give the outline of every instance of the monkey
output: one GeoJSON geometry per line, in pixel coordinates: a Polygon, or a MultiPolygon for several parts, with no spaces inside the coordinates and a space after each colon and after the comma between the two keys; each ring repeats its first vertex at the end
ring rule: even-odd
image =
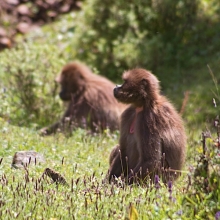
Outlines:
{"type": "Polygon", "coordinates": [[[67,108],[61,120],[50,126],[45,128],[41,129],[41,134],[46,135],[52,134],[57,132],[57,130],[66,131],[64,130],[72,131],[72,128],[80,127],[87,128],[93,132],[102,132],[107,128],[111,131],[119,130],[119,121],[120,115],[127,106],[118,102],[114,97],[112,92],[115,86],[115,84],[103,76],[94,74],[86,65],[78,61],[74,61],[67,64],[63,67],[61,72],[55,80],[56,82],[60,84],[61,88],[59,95],[62,100],[67,103],[67,108]]]}
{"type": "Polygon", "coordinates": [[[185,161],[186,147],[186,136],[183,121],[180,116],[171,103],[165,96],[161,95],[159,82],[156,76],[149,71],[141,68],[136,68],[124,72],[122,78],[125,82],[120,86],[116,86],[113,91],[115,97],[118,101],[129,105],[121,115],[120,128],[120,134],[119,145],[113,148],[109,160],[110,167],[108,173],[109,183],[120,177],[128,184],[138,183],[147,181],[147,179],[154,180],[155,175],[161,174],[163,181],[176,180],[185,161]]]}

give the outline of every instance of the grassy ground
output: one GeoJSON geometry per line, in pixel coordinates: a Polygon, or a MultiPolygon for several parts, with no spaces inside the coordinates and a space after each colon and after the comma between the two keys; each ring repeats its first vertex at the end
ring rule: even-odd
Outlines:
{"type": "MultiPolygon", "coordinates": [[[[214,219],[215,214],[220,210],[219,152],[215,141],[219,133],[211,124],[219,113],[219,105],[215,108],[212,100],[214,96],[219,104],[218,86],[215,87],[210,71],[205,64],[201,64],[201,69],[192,70],[186,74],[180,74],[178,79],[171,79],[168,74],[164,76],[157,74],[162,83],[163,91],[180,110],[183,100],[183,92],[190,91],[189,99],[186,105],[183,115],[186,126],[188,141],[188,149],[187,160],[181,177],[172,187],[157,183],[147,186],[124,186],[119,181],[118,185],[110,185],[104,180],[108,169],[108,158],[112,147],[118,143],[119,132],[112,134],[106,133],[101,135],[89,136],[84,130],[78,129],[69,137],[59,134],[49,137],[40,137],[37,129],[54,121],[62,111],[61,103],[57,94],[58,90],[52,82],[62,65],[76,56],[75,52],[70,50],[69,42],[73,36],[71,31],[73,27],[72,23],[75,13],[64,17],[61,21],[51,24],[28,35],[25,43],[12,50],[1,52],[0,57],[0,76],[3,80],[0,83],[1,88],[0,95],[0,178],[0,218],[5,219],[152,219],[214,219]],[[32,150],[42,153],[46,159],[46,163],[39,165],[31,165],[24,169],[12,169],[11,165],[14,152],[23,150],[32,150]],[[46,167],[53,169],[64,176],[69,185],[56,184],[52,183],[49,177],[41,177],[46,167]],[[201,142],[201,133],[206,130],[211,130],[212,136],[206,138],[207,151],[203,152],[203,146],[201,142]],[[22,100],[27,94],[33,108],[28,109],[29,104],[25,104],[22,100]],[[204,155],[209,164],[209,174],[204,168],[204,155]],[[195,170],[201,172],[196,177],[195,170]],[[33,86],[27,86],[33,82],[33,86]]],[[[211,65],[215,76],[219,76],[218,61],[214,60],[211,65]]]]}
{"type": "Polygon", "coordinates": [[[108,166],[108,158],[110,150],[117,142],[118,134],[107,134],[95,136],[87,136],[85,131],[78,129],[73,136],[67,139],[61,134],[51,137],[41,137],[33,130],[26,128],[20,128],[12,126],[2,120],[1,125],[1,149],[0,153],[3,159],[0,166],[1,172],[1,176],[0,180],[1,186],[1,197],[0,216],[4,216],[4,219],[84,219],[124,219],[131,211],[134,215],[137,212],[140,219],[152,219],[156,217],[160,219],[171,217],[176,218],[180,217],[184,211],[182,204],[182,197],[186,182],[185,175],[181,178],[182,180],[172,187],[172,193],[165,185],[146,187],[135,186],[131,187],[126,186],[122,187],[111,185],[105,182],[105,177],[108,166]],[[12,157],[15,152],[21,150],[34,150],[43,154],[46,159],[46,163],[41,165],[30,165],[27,170],[23,169],[11,169],[12,157]],[[41,178],[46,167],[49,167],[61,173],[66,179],[69,185],[67,186],[53,184],[48,177],[41,178]]]}

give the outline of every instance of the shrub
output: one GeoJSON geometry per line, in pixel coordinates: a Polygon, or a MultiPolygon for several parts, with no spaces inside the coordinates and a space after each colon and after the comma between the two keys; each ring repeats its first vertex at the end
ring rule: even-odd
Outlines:
{"type": "MultiPolygon", "coordinates": [[[[207,17],[201,5],[201,1],[181,0],[176,1],[168,0],[164,1],[142,0],[136,1],[132,0],[127,3],[121,0],[117,1],[103,0],[92,0],[86,2],[81,13],[77,16],[76,21],[75,37],[73,39],[74,50],[73,56],[97,68],[101,73],[113,79],[120,77],[122,72],[126,69],[141,66],[150,69],[156,73],[163,68],[172,66],[171,73],[178,75],[182,67],[185,68],[196,64],[201,63],[201,59],[218,52],[213,46],[206,43],[208,42],[219,45],[219,41],[216,41],[218,34],[219,26],[214,18],[212,21],[211,18],[207,17]],[[213,29],[207,30],[208,38],[205,31],[207,23],[212,24],[213,29]],[[207,46],[204,47],[204,42],[207,46]]],[[[218,12],[214,9],[213,14],[218,17],[218,12]]]]}
{"type": "MultiPolygon", "coordinates": [[[[213,219],[214,215],[218,216],[220,208],[220,144],[220,119],[218,114],[217,117],[213,121],[214,129],[212,128],[203,132],[201,136],[201,145],[197,146],[197,151],[194,159],[196,163],[190,169],[188,185],[187,187],[188,191],[186,195],[184,196],[183,203],[185,207],[188,207],[187,211],[187,215],[190,216],[190,219],[195,217],[195,215],[197,219],[213,219]],[[191,212],[192,206],[194,211],[195,212],[191,212]]],[[[216,92],[213,92],[215,96],[213,99],[213,104],[219,114],[218,110],[220,105],[220,96],[216,79],[210,69],[211,74],[213,79],[216,92]]],[[[196,146],[193,146],[195,150],[196,146]]]]}
{"type": "Polygon", "coordinates": [[[24,43],[13,49],[2,52],[0,62],[0,75],[3,80],[1,83],[2,90],[1,95],[1,101],[4,108],[1,109],[0,115],[11,122],[21,125],[26,125],[30,123],[35,127],[44,125],[53,120],[59,114],[60,105],[57,88],[57,86],[53,80],[58,73],[65,61],[59,58],[59,53],[55,47],[46,45],[41,45],[29,43],[24,43]]]}

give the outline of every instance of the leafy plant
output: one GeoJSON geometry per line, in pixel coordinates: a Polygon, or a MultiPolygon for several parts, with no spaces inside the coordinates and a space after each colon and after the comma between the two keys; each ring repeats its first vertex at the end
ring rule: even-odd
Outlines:
{"type": "MultiPolygon", "coordinates": [[[[195,156],[195,166],[190,168],[191,172],[189,175],[188,187],[188,191],[183,203],[186,207],[189,206],[194,206],[194,212],[192,213],[188,212],[188,216],[191,218],[195,217],[201,219],[212,219],[215,214],[220,210],[220,147],[220,125],[219,114],[214,120],[213,124],[215,129],[208,130],[202,133],[202,137],[201,141],[202,145],[198,149],[198,155],[195,156]],[[203,207],[203,209],[200,208],[203,207]]],[[[215,88],[218,92],[213,94],[215,94],[217,100],[213,99],[214,108],[219,108],[220,102],[217,82],[212,72],[211,71],[213,79],[215,88]]]]}
{"type": "Polygon", "coordinates": [[[1,83],[2,88],[4,88],[1,95],[3,96],[4,104],[8,106],[7,113],[2,109],[1,115],[12,123],[17,123],[20,125],[26,125],[31,123],[34,127],[48,123],[56,118],[61,109],[61,104],[59,101],[57,86],[53,80],[59,72],[64,63],[63,59],[59,59],[59,53],[54,46],[32,44],[24,43],[13,49],[1,53],[0,66],[0,74],[3,80],[1,83]]]}
{"type": "MultiPolygon", "coordinates": [[[[211,44],[220,45],[216,40],[216,31],[220,29],[216,21],[212,16],[209,17],[203,6],[201,1],[180,0],[176,1],[169,0],[163,1],[142,0],[125,2],[121,0],[116,2],[105,0],[92,0],[86,2],[81,13],[77,14],[74,20],[74,31],[71,45],[66,47],[67,51],[71,51],[70,57],[75,57],[98,69],[100,73],[114,79],[118,79],[124,70],[138,66],[145,67],[151,70],[162,78],[172,78],[174,77],[178,79],[182,72],[182,68],[186,69],[190,67],[195,66],[203,61],[208,62],[206,57],[210,54],[216,56],[218,52],[211,44]],[[211,23],[213,27],[207,37],[205,33],[201,35],[207,23],[211,23]],[[164,76],[163,69],[171,66],[169,73],[164,76]],[[203,46],[208,41],[211,45],[204,48],[203,46]]],[[[218,17],[218,13],[214,9],[213,13],[218,17]]],[[[185,76],[187,71],[184,71],[185,76]]]]}

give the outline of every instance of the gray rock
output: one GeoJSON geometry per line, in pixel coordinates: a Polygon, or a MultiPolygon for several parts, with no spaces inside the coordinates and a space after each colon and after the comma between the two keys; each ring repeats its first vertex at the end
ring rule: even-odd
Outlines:
{"type": "Polygon", "coordinates": [[[45,163],[45,160],[42,154],[40,154],[34,151],[19,151],[17,152],[16,152],[13,158],[12,163],[12,167],[17,168],[22,168],[27,166],[31,164],[35,164],[36,165],[41,163],[45,163]]]}

